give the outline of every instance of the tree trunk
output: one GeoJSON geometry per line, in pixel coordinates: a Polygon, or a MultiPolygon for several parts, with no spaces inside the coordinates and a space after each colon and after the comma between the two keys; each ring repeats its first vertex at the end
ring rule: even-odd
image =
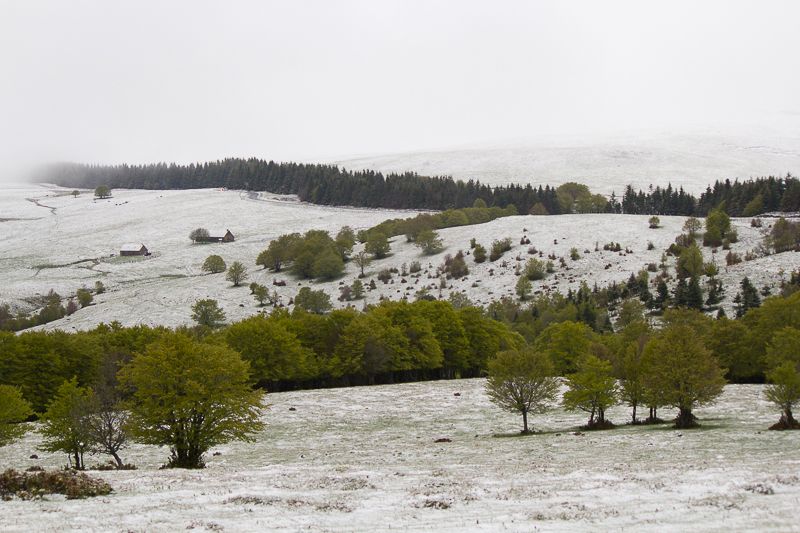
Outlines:
{"type": "Polygon", "coordinates": [[[124,465],[121,459],[116,451],[112,451],[111,454],[115,461],[116,461],[117,467],[119,469],[121,469],[124,465]]]}
{"type": "Polygon", "coordinates": [[[675,421],[675,428],[684,429],[696,427],[699,425],[696,421],[696,417],[692,413],[690,407],[683,408],[683,407],[679,409],[678,416],[675,421]]]}
{"type": "Polygon", "coordinates": [[[632,424],[634,424],[635,425],[637,421],[636,415],[637,411],[637,405],[634,403],[632,406],[632,424]]]}
{"type": "Polygon", "coordinates": [[[528,422],[527,417],[528,413],[526,409],[522,409],[523,423],[523,434],[525,434],[529,433],[528,426],[528,422]]]}

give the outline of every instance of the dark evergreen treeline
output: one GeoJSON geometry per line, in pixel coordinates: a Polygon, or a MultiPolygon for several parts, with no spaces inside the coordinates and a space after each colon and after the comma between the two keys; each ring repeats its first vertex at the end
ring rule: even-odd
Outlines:
{"type": "Polygon", "coordinates": [[[687,193],[681,188],[673,189],[671,185],[665,188],[658,187],[652,188],[647,192],[634,190],[631,186],[626,187],[621,204],[613,206],[615,211],[633,214],[699,216],[705,216],[712,210],[721,205],[729,216],[744,217],[754,216],[767,212],[783,211],[788,212],[800,210],[800,180],[788,175],[784,178],[768,177],[745,181],[717,181],[697,198],[687,193]]]}
{"type": "MultiPolygon", "coordinates": [[[[800,209],[800,181],[789,175],[784,178],[769,177],[745,181],[717,181],[698,198],[672,185],[636,191],[631,185],[627,187],[620,202],[615,195],[601,203],[586,205],[578,198],[564,197],[571,183],[557,188],[548,186],[516,185],[492,187],[473,180],[463,181],[447,177],[426,177],[414,173],[388,174],[367,170],[354,172],[323,164],[280,163],[258,159],[228,158],[220,161],[185,165],[166,164],[102,166],[65,163],[50,166],[37,177],[41,181],[48,181],[62,186],[94,188],[101,185],[117,188],[150,189],[180,189],[222,187],[269,192],[279,194],[297,194],[302,201],[325,205],[346,205],[360,207],[440,210],[470,207],[479,199],[489,206],[503,207],[514,205],[520,213],[557,214],[572,212],[608,212],[656,215],[703,216],[722,204],[730,216],[752,216],[771,211],[795,211],[800,209]]],[[[589,199],[588,189],[582,192],[589,199]]]]}
{"type": "Polygon", "coordinates": [[[325,205],[347,205],[359,207],[442,210],[452,208],[471,207],[477,199],[482,199],[487,205],[504,207],[512,203],[526,213],[536,204],[542,204],[550,214],[561,213],[555,188],[514,185],[493,188],[476,181],[457,181],[450,177],[425,177],[414,173],[388,174],[372,171],[348,171],[332,165],[291,163],[280,163],[253,158],[247,159],[232,158],[219,161],[185,165],[167,164],[102,166],[63,163],[51,166],[37,176],[37,180],[55,183],[62,186],[94,188],[102,184],[114,188],[153,189],[180,189],[222,187],[269,192],[279,194],[297,194],[302,201],[325,205]]]}

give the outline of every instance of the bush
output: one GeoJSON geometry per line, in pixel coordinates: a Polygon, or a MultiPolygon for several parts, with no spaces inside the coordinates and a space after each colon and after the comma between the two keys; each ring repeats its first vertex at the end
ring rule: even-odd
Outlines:
{"type": "Polygon", "coordinates": [[[103,294],[105,292],[105,288],[104,284],[100,281],[99,280],[95,282],[95,293],[99,295],[99,294],[103,294]]]}
{"type": "Polygon", "coordinates": [[[413,274],[421,271],[421,265],[419,261],[412,261],[410,264],[409,268],[409,272],[413,274]]]}
{"type": "Polygon", "coordinates": [[[384,269],[379,272],[377,276],[378,280],[383,282],[385,285],[392,278],[392,274],[390,270],[386,269],[384,269]]]}
{"type": "Polygon", "coordinates": [[[527,260],[524,272],[525,277],[530,280],[540,280],[544,278],[546,274],[547,268],[546,264],[544,262],[534,258],[527,260]]]}
{"type": "Polygon", "coordinates": [[[469,271],[464,259],[463,253],[460,251],[453,257],[448,256],[445,260],[444,270],[453,278],[460,278],[466,276],[469,272],[469,271]]]}
{"type": "Polygon", "coordinates": [[[190,232],[189,238],[195,243],[206,240],[209,236],[209,231],[204,228],[196,228],[190,232]]]}
{"type": "Polygon", "coordinates": [[[742,262],[742,260],[741,256],[737,253],[730,251],[726,256],[726,264],[729,266],[737,264],[742,262]]]}
{"type": "Polygon", "coordinates": [[[32,472],[19,472],[12,469],[8,469],[0,475],[0,498],[6,502],[15,496],[23,500],[37,499],[47,494],[63,494],[68,499],[77,499],[107,495],[112,492],[111,486],[101,479],[91,477],[85,474],[72,471],[32,472]]]}
{"type": "Polygon", "coordinates": [[[660,221],[659,217],[655,216],[651,216],[648,221],[649,227],[651,229],[656,229],[660,227],[660,221]]]}
{"type": "Polygon", "coordinates": [[[436,232],[429,229],[427,229],[420,232],[417,236],[415,242],[416,246],[420,248],[425,255],[433,255],[443,251],[443,244],[442,240],[436,232]]]}
{"type": "Polygon", "coordinates": [[[579,259],[580,259],[580,254],[577,248],[573,247],[570,251],[570,256],[571,260],[575,261],[579,259]]]}
{"type": "Polygon", "coordinates": [[[82,288],[77,290],[76,296],[81,307],[82,308],[86,307],[91,304],[93,300],[93,296],[89,290],[85,288],[82,288]]]}
{"type": "Polygon", "coordinates": [[[202,266],[201,270],[205,272],[216,273],[220,273],[224,272],[227,268],[226,264],[222,257],[218,255],[211,255],[206,258],[202,266]]]}
{"type": "Polygon", "coordinates": [[[505,239],[493,241],[489,258],[489,260],[493,262],[500,258],[507,251],[511,249],[511,238],[505,238],[505,239]]]}
{"type": "Polygon", "coordinates": [[[481,263],[485,261],[487,257],[485,247],[479,244],[476,244],[473,251],[473,258],[476,263],[481,263]]]}
{"type": "Polygon", "coordinates": [[[238,287],[248,276],[247,269],[240,261],[235,261],[229,266],[226,276],[226,280],[232,282],[234,286],[238,287]]]}

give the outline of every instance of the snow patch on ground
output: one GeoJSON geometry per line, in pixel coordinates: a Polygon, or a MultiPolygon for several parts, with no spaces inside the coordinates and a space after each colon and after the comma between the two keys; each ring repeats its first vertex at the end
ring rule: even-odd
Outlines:
{"type": "MultiPolygon", "coordinates": [[[[779,417],[758,385],[728,385],[717,404],[697,410],[704,427],[684,432],[661,427],[624,426],[612,431],[575,434],[584,416],[559,409],[533,419],[536,435],[519,437],[520,417],[499,410],[486,399],[482,379],[269,394],[265,429],[253,444],[235,443],[213,449],[222,455],[208,455],[208,469],[197,471],[157,470],[168,454],[167,449],[135,445],[122,458],[139,466],[138,471],[96,472],[116,490],[106,497],[75,501],[52,497],[43,500],[1,502],[0,530],[25,533],[29,531],[174,531],[178,530],[273,531],[577,531],[787,531],[795,529],[800,485],[797,434],[764,430],[779,417]],[[453,442],[434,443],[443,436],[453,442]]],[[[22,442],[0,449],[0,464],[19,469],[34,465],[56,468],[65,464],[65,456],[38,452],[39,437],[31,432],[22,442]],[[41,459],[28,459],[35,452],[41,459]]],[[[607,412],[611,420],[620,425],[630,417],[628,408],[616,407],[607,412]]],[[[666,418],[675,414],[665,409],[660,414],[666,418]]]]}

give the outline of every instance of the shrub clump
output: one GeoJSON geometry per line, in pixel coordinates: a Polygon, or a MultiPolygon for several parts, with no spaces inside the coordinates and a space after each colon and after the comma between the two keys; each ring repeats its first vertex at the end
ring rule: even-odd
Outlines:
{"type": "Polygon", "coordinates": [[[72,471],[51,471],[19,472],[11,468],[0,474],[0,498],[6,502],[15,496],[21,499],[37,499],[49,494],[63,494],[68,499],[78,499],[106,495],[112,492],[111,486],[101,479],[91,477],[83,473],[72,471]]]}

